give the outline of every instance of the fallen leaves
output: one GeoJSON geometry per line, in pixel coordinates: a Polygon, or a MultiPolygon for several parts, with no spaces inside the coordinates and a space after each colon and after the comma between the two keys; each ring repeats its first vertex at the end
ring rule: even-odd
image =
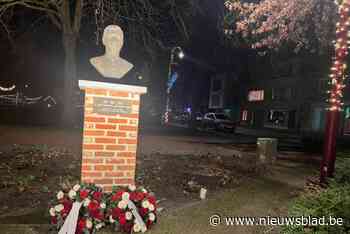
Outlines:
{"type": "Polygon", "coordinates": [[[24,204],[31,204],[30,206],[35,207],[49,199],[48,197],[55,189],[59,183],[59,176],[62,177],[61,181],[71,180],[76,181],[80,172],[76,169],[79,165],[79,163],[68,150],[63,148],[49,147],[45,145],[13,145],[0,153],[0,158],[2,163],[0,163],[0,201],[1,213],[6,211],[6,207],[11,207],[11,209],[20,207],[24,204]],[[21,198],[14,201],[13,198],[14,195],[21,198]]]}

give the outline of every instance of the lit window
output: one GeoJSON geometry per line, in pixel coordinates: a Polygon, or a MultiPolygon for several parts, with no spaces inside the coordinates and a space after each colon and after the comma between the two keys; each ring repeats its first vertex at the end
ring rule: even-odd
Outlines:
{"type": "Polygon", "coordinates": [[[248,111],[246,110],[245,109],[242,113],[242,121],[247,121],[248,119],[248,111]]]}
{"type": "Polygon", "coordinates": [[[253,91],[249,91],[248,100],[249,101],[251,102],[256,101],[263,101],[264,99],[264,90],[255,90],[253,91]]]}

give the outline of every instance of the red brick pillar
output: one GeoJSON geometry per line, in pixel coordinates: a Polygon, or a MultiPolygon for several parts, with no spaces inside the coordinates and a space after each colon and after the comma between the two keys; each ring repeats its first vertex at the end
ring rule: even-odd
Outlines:
{"type": "Polygon", "coordinates": [[[105,191],[111,191],[112,185],[127,185],[135,183],[136,154],[137,146],[139,116],[140,96],[148,90],[144,87],[97,82],[87,81],[79,81],[79,85],[81,89],[85,90],[84,123],[81,177],[81,181],[87,183],[94,183],[103,187],[105,191]]]}

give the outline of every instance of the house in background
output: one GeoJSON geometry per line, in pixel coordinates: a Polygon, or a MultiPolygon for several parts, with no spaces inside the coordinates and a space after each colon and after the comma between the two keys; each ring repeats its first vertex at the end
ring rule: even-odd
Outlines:
{"type": "Polygon", "coordinates": [[[208,105],[208,111],[215,112],[220,112],[225,113],[230,116],[234,120],[238,120],[240,111],[240,97],[241,91],[238,80],[238,76],[234,73],[220,73],[213,75],[210,79],[209,94],[208,105]]]}
{"type": "MultiPolygon", "coordinates": [[[[256,80],[248,85],[245,89],[245,93],[240,115],[240,125],[253,128],[270,128],[302,133],[303,134],[323,134],[326,120],[326,104],[328,85],[329,79],[319,74],[311,74],[307,76],[296,76],[272,78],[256,80]]],[[[350,134],[350,98],[345,96],[345,110],[341,120],[340,134],[350,134]]]]}

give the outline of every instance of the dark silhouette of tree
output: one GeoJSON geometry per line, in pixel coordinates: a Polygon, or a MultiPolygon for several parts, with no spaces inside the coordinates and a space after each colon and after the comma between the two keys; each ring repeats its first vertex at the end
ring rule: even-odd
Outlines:
{"type": "Polygon", "coordinates": [[[170,39],[174,39],[179,35],[183,38],[188,37],[188,32],[186,24],[186,19],[195,12],[195,0],[121,0],[117,1],[111,0],[0,0],[0,24],[4,32],[11,38],[11,22],[16,16],[21,7],[32,9],[41,13],[50,20],[52,24],[61,31],[63,48],[65,57],[64,62],[64,107],[62,115],[62,123],[68,126],[72,124],[74,113],[72,102],[73,93],[76,86],[77,68],[76,56],[77,50],[77,46],[82,23],[88,23],[92,21],[97,25],[96,35],[100,38],[103,28],[110,23],[115,23],[121,25],[125,30],[131,40],[138,41],[147,53],[152,54],[154,48],[165,48],[170,39]],[[168,26],[174,26],[169,31],[168,26]],[[88,19],[83,21],[84,16],[88,19]]]}

